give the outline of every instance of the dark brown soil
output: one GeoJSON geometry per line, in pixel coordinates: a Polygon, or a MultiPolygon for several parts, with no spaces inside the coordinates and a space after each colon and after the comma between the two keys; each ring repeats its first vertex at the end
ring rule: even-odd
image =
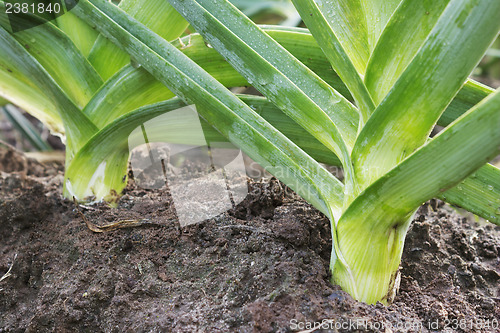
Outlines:
{"type": "Polygon", "coordinates": [[[102,205],[80,208],[90,222],[101,224],[132,219],[149,219],[151,225],[96,234],[87,228],[72,202],[60,198],[62,171],[26,161],[12,153],[8,160],[18,164],[0,163],[0,181],[0,279],[12,264],[11,275],[0,282],[0,332],[285,332],[307,330],[316,322],[332,328],[329,332],[496,332],[500,315],[500,228],[476,222],[433,200],[421,208],[408,235],[403,258],[401,287],[394,304],[388,307],[359,303],[328,282],[328,264],[330,252],[329,222],[325,217],[273,179],[250,183],[251,194],[236,209],[202,223],[180,228],[167,192],[163,190],[147,191],[136,188],[132,180],[117,210],[102,205]]]}

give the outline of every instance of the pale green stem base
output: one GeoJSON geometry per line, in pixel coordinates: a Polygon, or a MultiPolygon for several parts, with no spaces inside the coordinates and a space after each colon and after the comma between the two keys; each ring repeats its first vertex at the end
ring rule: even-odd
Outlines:
{"type": "Polygon", "coordinates": [[[337,252],[333,246],[330,267],[332,275],[332,283],[340,285],[342,289],[358,300],[370,304],[380,302],[387,305],[392,302],[399,286],[399,268],[406,234],[414,214],[400,223],[394,223],[392,228],[382,230],[376,229],[371,221],[341,221],[337,227],[337,239],[338,243],[337,252]],[[338,260],[340,255],[344,260],[338,260]]]}

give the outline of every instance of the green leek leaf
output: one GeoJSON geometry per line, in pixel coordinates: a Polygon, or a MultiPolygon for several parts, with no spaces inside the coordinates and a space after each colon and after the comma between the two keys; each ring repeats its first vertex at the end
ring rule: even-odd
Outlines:
{"type": "Polygon", "coordinates": [[[329,211],[328,206],[337,213],[342,202],[343,186],[339,181],[257,114],[249,107],[173,46],[127,15],[114,5],[100,0],[94,0],[91,2],[82,0],[74,10],[77,15],[98,25],[101,32],[139,61],[143,67],[189,104],[194,103],[200,106],[198,110],[205,119],[232,142],[243,149],[250,157],[268,168],[271,173],[281,172],[283,181],[325,213],[329,211]],[[317,188],[323,189],[320,193],[317,188]]]}
{"type": "MultiPolygon", "coordinates": [[[[80,108],[86,105],[92,96],[99,88],[103,83],[100,77],[87,60],[76,47],[72,41],[64,33],[51,23],[30,14],[16,14],[9,19],[20,26],[27,25],[31,22],[35,22],[40,24],[29,29],[16,32],[12,35],[40,64],[63,90],[72,101],[80,108]]],[[[6,15],[0,15],[0,25],[10,32],[11,23],[6,15]]],[[[3,2],[0,2],[0,12],[5,8],[3,2]]]]}
{"type": "MultiPolygon", "coordinates": [[[[83,110],[96,125],[100,128],[118,117],[142,106],[159,102],[173,97],[172,93],[161,83],[143,69],[127,65],[103,85],[99,91],[83,110]]],[[[321,50],[312,37],[305,29],[288,28],[283,30],[264,26],[264,30],[298,58],[345,96],[349,97],[348,91],[332,70],[321,50]]],[[[193,34],[173,42],[173,44],[220,82],[227,87],[248,86],[248,81],[237,72],[211,47],[207,47],[202,37],[198,34],[193,34]]]]}
{"type": "MultiPolygon", "coordinates": [[[[186,30],[188,23],[164,0],[150,0],[146,1],[140,0],[122,0],[119,5],[123,10],[156,33],[165,39],[170,41],[180,36],[186,30]]],[[[120,69],[127,64],[131,62],[129,55],[121,50],[104,37],[99,36],[93,48],[89,57],[90,61],[103,78],[104,80],[108,79],[120,69]]]]}
{"type": "Polygon", "coordinates": [[[488,0],[478,2],[474,0],[451,0],[432,31],[414,58],[383,101],[379,105],[357,139],[352,159],[361,190],[393,167],[425,142],[431,130],[445,108],[451,101],[497,35],[500,28],[500,1],[488,0]],[[456,60],[449,62],[442,61],[451,58],[456,60]]]}
{"type": "Polygon", "coordinates": [[[36,87],[34,83],[30,82],[27,77],[15,69],[15,65],[6,62],[7,58],[3,57],[4,53],[0,49],[0,54],[3,58],[0,58],[0,95],[10,102],[27,111],[46,125],[54,135],[64,135],[65,132],[61,118],[54,103],[40,89],[36,87]]]}
{"type": "Polygon", "coordinates": [[[419,1],[409,0],[403,0],[401,4],[391,18],[381,36],[370,59],[365,76],[365,82],[367,87],[370,92],[374,102],[378,105],[394,85],[400,76],[413,59],[444,11],[450,0],[423,0],[419,1]]]}
{"type": "Polygon", "coordinates": [[[437,196],[441,199],[451,204],[457,205],[495,224],[500,225],[500,169],[490,164],[486,164],[458,185],[437,196]]]}
{"type": "Polygon", "coordinates": [[[0,62],[7,65],[8,71],[19,72],[19,76],[27,80],[31,80],[30,84],[40,87],[44,87],[46,94],[56,106],[64,125],[65,131],[67,135],[67,142],[68,150],[67,159],[71,159],[73,154],[98,130],[93,124],[70,99],[35,58],[32,57],[23,46],[16,41],[4,28],[0,27],[0,62]]]}
{"type": "MultiPolygon", "coordinates": [[[[348,159],[349,152],[357,131],[357,111],[347,100],[296,59],[227,1],[214,2],[195,0],[182,1],[172,0],[170,2],[197,30],[236,70],[273,103],[279,107],[300,125],[344,160],[348,159]],[[254,70],[247,70],[250,66],[254,70]]],[[[348,163],[344,163],[349,170],[348,163]]]]}
{"type": "Polygon", "coordinates": [[[385,27],[389,19],[399,4],[401,0],[374,0],[370,1],[362,0],[322,0],[316,2],[325,9],[328,18],[329,24],[332,28],[338,40],[360,74],[364,75],[369,58],[377,43],[379,38],[385,27]]]}
{"type": "Polygon", "coordinates": [[[394,283],[395,273],[398,269],[404,239],[412,214],[420,204],[456,185],[471,173],[477,170],[485,163],[500,153],[500,89],[466,113],[428,143],[371,185],[355,199],[339,220],[336,231],[340,251],[348,264],[347,267],[339,263],[335,263],[333,270],[336,282],[359,299],[371,303],[384,298],[394,283]],[[377,253],[375,260],[371,253],[377,253]]]}
{"type": "Polygon", "coordinates": [[[91,27],[86,23],[82,20],[77,17],[70,11],[64,14],[57,17],[56,20],[58,27],[67,34],[67,35],[74,43],[85,57],[88,57],[90,53],[92,48],[96,41],[99,35],[96,30],[91,27]]]}
{"type": "Polygon", "coordinates": [[[335,34],[333,23],[335,14],[332,9],[331,3],[327,1],[301,0],[293,0],[293,2],[308,27],[328,58],[334,69],[342,80],[347,86],[354,98],[360,111],[362,122],[360,125],[364,125],[375,108],[375,106],[368,91],[354,65],[335,34]]]}

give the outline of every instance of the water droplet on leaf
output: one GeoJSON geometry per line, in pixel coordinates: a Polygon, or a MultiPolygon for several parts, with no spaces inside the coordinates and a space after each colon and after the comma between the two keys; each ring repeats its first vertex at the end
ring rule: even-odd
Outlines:
{"type": "Polygon", "coordinates": [[[266,78],[262,77],[261,76],[258,80],[259,84],[263,86],[267,85],[269,82],[266,78]]]}
{"type": "Polygon", "coordinates": [[[136,69],[141,67],[141,64],[136,61],[137,60],[131,59],[130,63],[132,67],[136,68],[136,69]]]}

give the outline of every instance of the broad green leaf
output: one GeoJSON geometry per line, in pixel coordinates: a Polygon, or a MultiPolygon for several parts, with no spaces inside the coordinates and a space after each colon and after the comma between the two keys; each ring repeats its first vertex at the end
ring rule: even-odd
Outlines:
{"type": "Polygon", "coordinates": [[[418,1],[410,0],[403,0],[388,23],[379,40],[369,62],[366,73],[365,80],[366,86],[370,92],[374,102],[378,105],[390,90],[416,54],[442,14],[450,0],[422,0],[418,1]]]}
{"type": "MultiPolygon", "coordinates": [[[[135,69],[131,66],[126,66],[105,84],[102,89],[98,92],[87,106],[84,111],[97,127],[101,128],[110,123],[115,119],[145,104],[151,104],[165,100],[174,95],[167,88],[142,68],[135,69]]],[[[239,97],[249,104],[262,116],[280,131],[297,144],[315,159],[328,164],[340,165],[336,156],[329,150],[282,112],[265,99],[253,97],[248,101],[243,95],[239,97]]],[[[226,76],[224,71],[220,72],[216,71],[219,66],[215,66],[213,76],[225,85],[231,86],[231,75],[226,76]]],[[[213,64],[209,59],[208,65],[213,64]]],[[[240,80],[244,80],[239,74],[240,80]]]]}
{"type": "MultiPolygon", "coordinates": [[[[121,8],[134,18],[165,39],[170,41],[180,36],[185,30],[188,24],[169,4],[166,0],[150,0],[146,1],[140,0],[122,0],[119,5],[121,8]]],[[[131,61],[129,55],[110,42],[104,36],[99,36],[93,48],[89,57],[90,61],[103,78],[104,80],[108,79],[120,69],[131,61]]]]}
{"type": "Polygon", "coordinates": [[[97,25],[102,33],[140,62],[140,64],[188,104],[198,104],[200,115],[232,142],[243,150],[252,158],[268,168],[269,173],[280,173],[284,182],[314,205],[324,212],[328,212],[328,206],[338,214],[342,203],[343,185],[334,177],[239,99],[176,48],[110,3],[100,0],[87,1],[82,0],[74,10],[78,16],[97,25]]]}
{"type": "MultiPolygon", "coordinates": [[[[90,103],[86,106],[85,111],[99,127],[126,113],[139,107],[171,98],[172,94],[166,87],[140,68],[133,70],[131,65],[125,67],[103,86],[90,103]],[[98,115],[96,119],[94,115],[98,115]]],[[[263,26],[263,30],[276,40],[286,49],[348,99],[351,98],[347,89],[332,70],[328,61],[315,41],[306,29],[263,26]]],[[[228,64],[213,48],[207,47],[200,35],[192,34],[172,43],[220,82],[229,87],[248,85],[247,81],[228,64]]],[[[442,126],[446,126],[494,90],[469,80],[437,123],[442,126]]]]}
{"type": "MultiPolygon", "coordinates": [[[[485,165],[458,185],[439,195],[440,198],[451,204],[457,205],[492,222],[496,223],[500,222],[500,215],[497,214],[499,205],[500,195],[500,169],[490,165],[485,165]]],[[[269,102],[261,101],[252,97],[239,97],[249,104],[268,121],[316,160],[319,162],[340,166],[339,161],[329,154],[327,149],[291,120],[282,113],[272,107],[269,102]]]]}
{"type": "Polygon", "coordinates": [[[10,105],[8,105],[0,109],[7,119],[17,131],[21,134],[23,138],[27,139],[34,148],[40,151],[49,151],[53,149],[50,146],[46,141],[42,139],[39,132],[35,128],[29,120],[23,116],[19,110],[10,105]]]}
{"type": "Polygon", "coordinates": [[[98,130],[92,123],[70,99],[35,58],[30,55],[25,48],[10,35],[4,28],[0,27],[0,61],[3,65],[7,64],[7,71],[18,72],[18,76],[29,81],[32,86],[43,87],[44,91],[57,108],[64,125],[65,131],[67,135],[67,144],[68,150],[67,159],[71,159],[73,154],[98,130]]]}
{"type": "MultiPolygon", "coordinates": [[[[244,77],[266,97],[328,148],[337,154],[345,168],[346,179],[353,179],[350,160],[350,152],[357,130],[358,117],[356,108],[346,99],[312,72],[227,1],[213,2],[201,0],[190,0],[186,1],[168,0],[223,57],[244,77]]],[[[350,186],[351,182],[345,182],[350,186]]]]}
{"type": "Polygon", "coordinates": [[[270,26],[260,26],[262,30],[275,40],[301,62],[309,68],[348,100],[352,100],[350,93],[345,85],[336,74],[316,41],[307,29],[301,28],[270,26]]]}
{"type": "Polygon", "coordinates": [[[337,38],[359,73],[364,75],[370,56],[375,47],[380,36],[392,14],[399,4],[401,0],[318,0],[317,3],[324,8],[324,12],[328,15],[329,24],[332,28],[337,38]]]}
{"type": "Polygon", "coordinates": [[[278,108],[271,103],[266,98],[244,95],[239,95],[240,99],[241,99],[272,125],[318,162],[339,166],[341,165],[339,159],[327,148],[305,130],[296,124],[292,119],[287,116],[278,108]]]}
{"type": "Polygon", "coordinates": [[[380,104],[358,137],[352,159],[361,190],[396,165],[424,143],[437,120],[459,90],[467,77],[482,57],[485,51],[497,35],[500,28],[500,2],[496,0],[477,1],[473,0],[451,0],[432,31],[412,61],[386,97],[380,104]]]}
{"type": "MultiPolygon", "coordinates": [[[[303,129],[264,98],[241,95],[240,98],[265,119],[296,144],[317,161],[323,163],[340,166],[339,160],[324,146],[303,129]]],[[[456,204],[489,220],[494,221],[493,217],[496,216],[496,198],[484,197],[483,189],[488,189],[488,186],[495,183],[500,176],[500,170],[494,170],[494,172],[482,172],[486,166],[479,170],[477,174],[487,174],[483,177],[469,177],[457,186],[449,190],[439,197],[452,204],[456,204]],[[470,193],[470,197],[479,199],[477,200],[466,200],[467,196],[461,194],[465,189],[470,193]]],[[[227,140],[206,124],[202,118],[202,124],[205,129],[205,134],[210,141],[222,142],[227,140]]],[[[178,143],[191,144],[188,137],[181,136],[179,137],[172,137],[170,143],[178,143]]],[[[137,68],[134,72],[140,73],[145,71],[137,68]]],[[[113,86],[112,80],[109,83],[113,86]]],[[[484,93],[484,89],[479,91],[484,93]]]]}
{"type": "Polygon", "coordinates": [[[370,40],[368,34],[368,30],[370,26],[366,16],[363,4],[366,0],[335,0],[333,1],[321,1],[320,3],[329,8],[328,14],[333,14],[330,23],[333,27],[337,38],[340,42],[359,74],[364,74],[371,53],[370,40]]]}
{"type": "Polygon", "coordinates": [[[327,1],[303,0],[292,0],[312,34],[318,42],[331,64],[333,68],[348,88],[355,100],[360,111],[362,122],[360,125],[364,125],[375,108],[375,106],[367,89],[360,75],[357,71],[355,66],[342,46],[335,33],[333,23],[335,19],[334,16],[339,14],[333,12],[331,3],[327,1]]]}
{"type": "MultiPolygon", "coordinates": [[[[133,111],[109,124],[93,138],[89,142],[77,155],[71,163],[66,172],[72,188],[85,187],[87,195],[94,195],[98,198],[116,199],[116,195],[108,193],[109,190],[99,191],[98,187],[91,189],[87,184],[92,184],[91,179],[98,169],[111,155],[114,162],[110,164],[106,163],[106,169],[117,168],[104,174],[102,190],[112,188],[119,194],[127,184],[122,181],[127,172],[129,152],[129,136],[132,131],[142,124],[167,112],[181,108],[186,105],[180,100],[176,98],[167,101],[143,107],[133,111]]],[[[283,113],[264,98],[254,96],[240,95],[240,98],[260,115],[270,122],[274,124],[279,131],[288,136],[298,145],[316,159],[326,161],[338,166],[339,161],[322,145],[304,130],[296,125],[292,120],[285,116],[285,121],[278,115],[283,113]]],[[[161,132],[163,142],[196,145],[190,133],[186,135],[182,133],[167,133],[161,132]]],[[[229,142],[226,138],[208,124],[204,119],[200,118],[206,140],[210,142],[229,142]]],[[[185,126],[189,126],[189,124],[180,125],[185,126]]]]}
{"type": "Polygon", "coordinates": [[[4,106],[8,104],[9,102],[5,99],[0,97],[0,106],[4,106]]]}
{"type": "MultiPolygon", "coordinates": [[[[26,48],[29,53],[38,61],[72,100],[80,108],[86,105],[92,96],[99,88],[102,84],[102,80],[87,60],[75,46],[71,40],[60,30],[51,23],[30,14],[19,14],[9,18],[5,15],[0,15],[0,24],[4,29],[8,30],[17,41],[26,48]],[[22,30],[12,34],[11,29],[11,21],[21,26],[28,25],[31,21],[40,24],[27,30],[22,30]]],[[[4,9],[4,3],[0,1],[0,12],[4,9]]]]}
{"type": "MultiPolygon", "coordinates": [[[[471,176],[469,182],[473,181],[475,177],[480,177],[484,180],[488,175],[492,177],[487,181],[491,183],[491,189],[497,191],[499,174],[498,169],[489,165],[479,169],[479,167],[500,153],[500,112],[500,93],[497,92],[468,112],[449,127],[383,177],[367,188],[358,201],[353,203],[352,208],[367,210],[365,216],[372,216],[374,220],[383,213],[403,216],[422,203],[431,198],[444,192],[443,197],[447,197],[447,190],[477,169],[482,170],[471,176]],[[384,207],[369,207],[368,202],[374,203],[376,195],[381,195],[384,200],[384,207]],[[369,215],[376,210],[379,211],[374,215],[369,215]]],[[[380,228],[390,228],[395,219],[388,218],[379,222],[380,228]]],[[[483,186],[488,187],[483,181],[483,186]]]]}
{"type": "Polygon", "coordinates": [[[46,125],[54,135],[64,135],[64,127],[60,116],[54,103],[39,89],[21,73],[15,69],[15,65],[7,63],[2,51],[0,50],[0,80],[0,95],[12,103],[27,111],[46,125]]]}
{"type": "MultiPolygon", "coordinates": [[[[500,223],[500,216],[497,211],[500,206],[500,170],[493,166],[487,164],[456,186],[439,195],[438,197],[451,204],[457,205],[492,222],[496,223],[500,223]]],[[[242,98],[246,103],[250,105],[269,122],[315,159],[319,162],[326,163],[332,165],[340,165],[338,160],[333,160],[327,149],[311,136],[282,113],[272,107],[269,102],[261,101],[252,97],[242,98]]]]}
{"type": "MultiPolygon", "coordinates": [[[[87,105],[84,111],[96,125],[100,128],[118,117],[142,106],[162,101],[170,98],[174,95],[161,83],[142,68],[134,68],[128,64],[103,85],[100,90],[87,105]]],[[[350,97],[348,91],[332,70],[321,50],[312,37],[305,29],[278,29],[265,26],[264,30],[299,59],[345,96],[350,97]]],[[[230,87],[245,86],[249,83],[237,72],[212,48],[207,46],[202,37],[196,33],[173,42],[173,44],[225,86],[230,87]]]]}
{"type": "MultiPolygon", "coordinates": [[[[310,127],[309,131],[329,147],[341,146],[344,139],[347,146],[351,145],[356,132],[357,122],[353,124],[356,114],[355,108],[346,100],[265,33],[227,1],[221,1],[217,3],[191,0],[180,2],[172,0],[171,3],[197,30],[235,69],[271,101],[286,112],[303,127],[310,127]],[[331,133],[335,138],[336,142],[332,142],[332,138],[325,133],[331,133]],[[302,110],[308,110],[307,114],[302,110]]],[[[335,149],[338,153],[341,149],[335,149]]]]}
{"type": "Polygon", "coordinates": [[[98,37],[98,32],[83,21],[77,17],[70,11],[61,16],[57,17],[56,21],[59,28],[73,41],[76,46],[82,53],[86,57],[88,57],[93,46],[98,37]]]}
{"type": "MultiPolygon", "coordinates": [[[[422,147],[388,173],[371,185],[355,200],[344,214],[339,223],[357,214],[362,219],[377,221],[373,227],[382,230],[387,230],[397,223],[401,216],[405,216],[422,203],[456,185],[465,178],[500,153],[500,96],[500,89],[466,113],[422,147]],[[378,205],[382,201],[384,205],[378,205]]],[[[494,172],[492,167],[488,166],[481,172],[481,176],[488,173],[494,172]]],[[[494,181],[493,188],[497,187],[494,181]]]]}
{"type": "Polygon", "coordinates": [[[397,271],[402,250],[402,244],[412,213],[424,202],[456,185],[500,152],[500,89],[495,93],[469,111],[428,143],[371,185],[354,200],[339,220],[336,232],[339,248],[348,265],[335,264],[334,271],[335,279],[343,289],[354,294],[365,302],[372,303],[383,298],[386,294],[393,278],[392,274],[397,271]],[[374,293],[366,288],[375,286],[378,293],[374,293]],[[373,253],[377,253],[376,260],[373,259],[373,253]],[[392,267],[388,271],[385,267],[392,267]]]}
{"type": "MultiPolygon", "coordinates": [[[[142,69],[133,69],[130,65],[121,71],[124,75],[106,83],[115,92],[108,94],[102,91],[104,98],[96,114],[102,114],[106,111],[118,111],[115,115],[107,115],[109,121],[130,111],[141,106],[143,102],[152,103],[166,99],[171,96],[171,92],[142,69]],[[152,92],[157,90],[161,92],[156,97],[152,92]],[[150,89],[148,84],[155,85],[150,89]],[[125,83],[130,79],[130,84],[125,83]],[[128,85],[131,89],[125,89],[128,85]],[[110,105],[107,101],[113,101],[110,105]]],[[[232,81],[234,85],[243,85],[246,81],[233,70],[234,75],[229,75],[230,68],[212,48],[206,47],[201,38],[197,34],[183,38],[181,43],[175,43],[182,51],[211,73],[215,78],[220,79],[224,84],[224,78],[232,81]]],[[[259,113],[274,126],[319,162],[335,165],[339,165],[337,157],[328,154],[328,150],[316,140],[311,137],[282,113],[274,111],[268,107],[265,112],[259,113]],[[282,124],[287,124],[283,128],[282,124]]],[[[321,51],[315,46],[310,35],[304,29],[290,29],[270,30],[264,30],[275,38],[291,52],[305,58],[307,54],[306,50],[319,50],[318,58],[315,52],[311,51],[310,67],[320,72],[322,67],[328,64],[326,58],[320,58],[321,51]],[[297,33],[304,38],[305,44],[294,42],[297,33]]],[[[476,83],[470,80],[459,93],[439,122],[441,126],[446,126],[455,119],[490,93],[492,89],[476,83]]],[[[464,205],[465,209],[474,210],[473,206],[464,205]]],[[[491,216],[495,211],[488,211],[491,216]]]]}
{"type": "Polygon", "coordinates": [[[458,185],[437,196],[441,199],[451,204],[457,205],[500,226],[500,170],[494,166],[487,164],[471,175],[458,185]]]}
{"type": "Polygon", "coordinates": [[[485,98],[490,94],[494,92],[494,89],[485,85],[470,79],[466,83],[458,93],[442,115],[438,121],[438,125],[445,127],[447,126],[456,119],[468,110],[485,98]]]}
{"type": "Polygon", "coordinates": [[[116,119],[121,116],[144,105],[152,104],[169,99],[175,96],[171,91],[142,68],[135,68],[128,64],[119,71],[105,83],[86,106],[83,111],[98,128],[102,128],[116,119]]]}
{"type": "Polygon", "coordinates": [[[365,17],[367,38],[370,52],[371,54],[376,46],[380,37],[384,30],[388,21],[400,4],[402,0],[359,0],[365,17]]]}
{"type": "MultiPolygon", "coordinates": [[[[328,61],[315,40],[307,29],[286,27],[262,26],[263,30],[297,58],[338,91],[345,97],[350,100],[352,99],[347,89],[330,66],[328,61]]],[[[494,89],[469,78],[447,108],[438,121],[438,125],[445,127],[494,91],[494,89]]],[[[199,54],[200,60],[208,56],[213,49],[200,47],[201,48],[193,48],[193,54],[199,54]]],[[[223,60],[219,57],[209,58],[215,67],[224,66],[218,62],[223,60]]],[[[205,68],[197,59],[193,59],[198,63],[205,68]]],[[[191,54],[185,53],[192,58],[191,54]]],[[[210,73],[217,73],[209,70],[210,73]]]]}

